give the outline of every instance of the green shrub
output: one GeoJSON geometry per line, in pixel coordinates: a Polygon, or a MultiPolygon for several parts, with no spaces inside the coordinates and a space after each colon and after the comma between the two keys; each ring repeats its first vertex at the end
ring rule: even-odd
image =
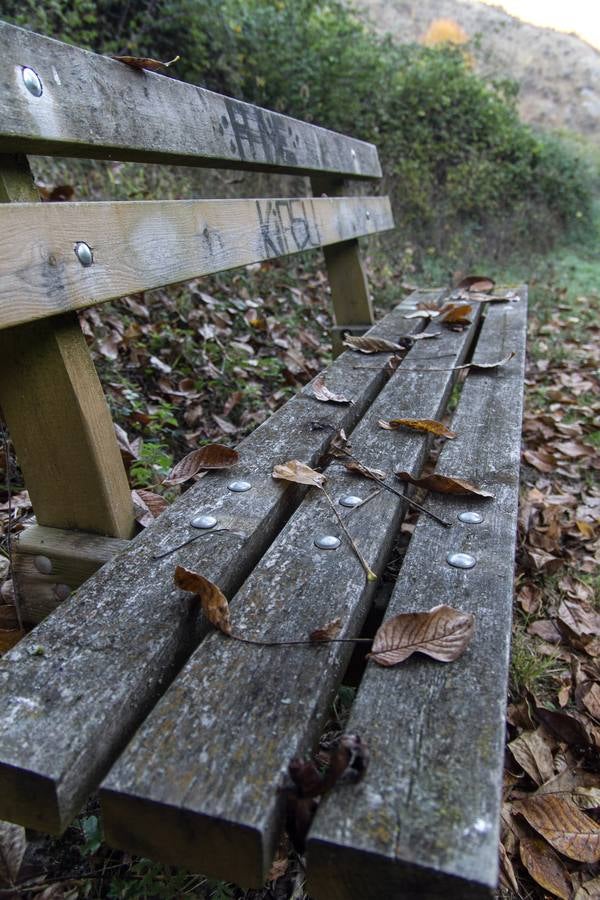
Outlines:
{"type": "Polygon", "coordinates": [[[135,5],[114,0],[52,0],[44,5],[28,0],[7,0],[4,17],[23,25],[104,53],[127,52],[167,59],[179,52],[183,58],[177,73],[185,79],[378,144],[398,227],[395,240],[413,245],[417,264],[432,250],[448,258],[504,255],[512,250],[546,249],[570,229],[588,227],[591,220],[590,182],[573,149],[555,138],[537,134],[518,120],[515,85],[510,82],[488,83],[474,73],[464,47],[401,45],[379,38],[339,0],[143,0],[135,5]]]}

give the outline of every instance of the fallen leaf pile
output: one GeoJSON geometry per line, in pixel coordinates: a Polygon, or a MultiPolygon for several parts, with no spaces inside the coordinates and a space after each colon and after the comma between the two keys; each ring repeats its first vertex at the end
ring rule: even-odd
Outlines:
{"type": "Polygon", "coordinates": [[[600,897],[600,614],[598,582],[600,504],[598,438],[600,346],[598,320],[598,298],[579,298],[576,309],[557,291],[550,307],[531,308],[529,324],[530,359],[526,378],[521,509],[512,671],[512,694],[508,710],[508,749],[502,824],[501,872],[503,885],[513,896],[554,897],[576,900],[600,897]]]}

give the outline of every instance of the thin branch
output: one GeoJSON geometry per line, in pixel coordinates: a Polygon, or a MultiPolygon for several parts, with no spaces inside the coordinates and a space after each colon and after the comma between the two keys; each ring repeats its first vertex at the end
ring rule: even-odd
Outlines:
{"type": "Polygon", "coordinates": [[[167,550],[160,554],[153,554],[151,558],[154,560],[159,560],[164,558],[174,552],[188,545],[201,538],[220,533],[230,533],[242,537],[246,537],[245,533],[234,531],[225,527],[204,531],[192,537],[178,545],[167,550]]]}
{"type": "Polygon", "coordinates": [[[17,583],[14,575],[14,571],[12,547],[12,487],[10,473],[10,451],[8,437],[6,429],[3,425],[0,425],[2,437],[2,443],[5,460],[5,485],[7,496],[8,522],[6,536],[6,541],[9,564],[9,574],[12,581],[16,615],[19,630],[23,631],[23,620],[17,583]]]}
{"type": "Polygon", "coordinates": [[[322,487],[322,492],[327,499],[341,527],[349,541],[365,572],[368,581],[377,581],[377,576],[372,570],[362,555],[353,538],[347,528],[336,506],[324,487],[322,487]]]}

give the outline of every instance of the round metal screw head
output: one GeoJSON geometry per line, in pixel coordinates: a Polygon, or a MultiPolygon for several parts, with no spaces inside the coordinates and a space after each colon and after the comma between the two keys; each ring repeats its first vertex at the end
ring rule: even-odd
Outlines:
{"type": "Polygon", "coordinates": [[[345,507],[352,508],[359,506],[363,502],[361,498],[357,496],[353,495],[347,495],[339,498],[339,504],[345,507]]]}
{"type": "Polygon", "coordinates": [[[49,558],[43,555],[39,555],[34,558],[34,566],[37,571],[41,574],[47,575],[51,574],[53,569],[52,562],[49,558]]]}
{"type": "Polygon", "coordinates": [[[210,529],[214,527],[217,523],[217,518],[211,515],[205,514],[196,516],[192,519],[190,523],[192,527],[200,529],[210,529]]]}
{"type": "Polygon", "coordinates": [[[245,492],[251,489],[252,487],[251,483],[245,481],[239,480],[241,481],[233,481],[227,485],[229,491],[236,492],[245,492]]]}
{"type": "Polygon", "coordinates": [[[28,91],[35,97],[40,97],[43,92],[43,88],[42,81],[34,70],[28,67],[23,67],[22,72],[22,76],[24,84],[28,91]]]}
{"type": "Polygon", "coordinates": [[[447,554],[447,562],[454,567],[464,569],[470,569],[474,567],[476,563],[476,561],[474,557],[467,553],[461,552],[452,552],[447,554]]]}
{"type": "Polygon", "coordinates": [[[337,536],[333,535],[322,535],[317,537],[314,542],[315,546],[321,549],[331,550],[336,549],[340,546],[341,541],[337,536]]]}
{"type": "Polygon", "coordinates": [[[79,261],[83,267],[90,267],[93,263],[93,252],[87,243],[81,241],[77,241],[74,247],[74,251],[79,261]]]}
{"type": "Polygon", "coordinates": [[[368,211],[367,209],[366,214],[366,219],[369,220],[371,216],[369,209],[368,211]]]}
{"type": "Polygon", "coordinates": [[[480,513],[473,511],[465,511],[458,514],[458,520],[463,523],[470,524],[480,524],[484,521],[483,517],[480,513]]]}

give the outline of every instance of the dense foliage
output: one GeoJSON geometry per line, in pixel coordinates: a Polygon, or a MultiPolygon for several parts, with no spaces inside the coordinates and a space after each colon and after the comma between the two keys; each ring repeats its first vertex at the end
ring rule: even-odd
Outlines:
{"type": "Polygon", "coordinates": [[[586,174],[574,153],[558,141],[535,133],[519,121],[515,105],[516,90],[510,82],[491,84],[474,74],[470,55],[462,47],[402,45],[378,38],[339,0],[142,0],[136,3],[113,0],[56,0],[42,5],[32,0],[7,0],[3,16],[16,23],[106,53],[126,52],[168,59],[178,52],[183,58],[177,74],[185,79],[378,143],[402,239],[418,247],[420,255],[437,251],[451,257],[464,255],[466,247],[488,256],[533,246],[543,250],[565,231],[590,222],[590,194],[586,174]]]}

